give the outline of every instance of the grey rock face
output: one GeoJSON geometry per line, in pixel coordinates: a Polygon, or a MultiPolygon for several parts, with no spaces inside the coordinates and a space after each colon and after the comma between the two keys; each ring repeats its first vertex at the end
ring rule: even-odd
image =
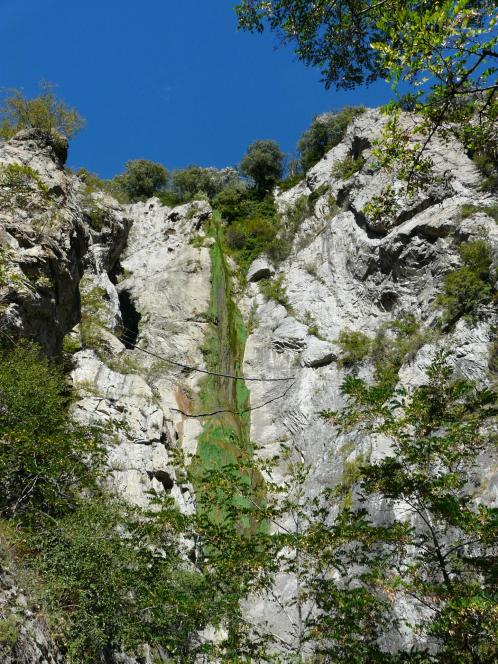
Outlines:
{"type": "Polygon", "coordinates": [[[174,362],[202,367],[204,361],[201,353],[210,295],[210,259],[208,246],[197,247],[188,242],[200,234],[203,221],[212,213],[207,202],[199,201],[172,209],[164,206],[156,198],[127,207],[125,214],[133,222],[124,251],[120,255],[118,283],[112,283],[109,277],[112,261],[104,259],[106,244],[95,244],[90,254],[102,258],[89,261],[85,279],[90,285],[103,287],[107,295],[107,311],[100,337],[106,348],[106,352],[82,351],[76,354],[77,365],[73,375],[74,387],[81,391],[81,397],[75,406],[75,417],[84,422],[100,421],[116,427],[115,439],[119,442],[110,449],[111,485],[133,503],[144,506],[149,503],[151,490],[171,493],[184,510],[192,509],[192,499],[189,486],[179,486],[169,456],[171,445],[182,446],[187,453],[194,453],[201,424],[186,417],[180,411],[188,412],[198,388],[200,374],[182,371],[174,362]],[[138,322],[136,330],[130,328],[132,318],[138,322]]]}
{"type": "Polygon", "coordinates": [[[338,359],[340,352],[340,348],[335,344],[321,340],[315,337],[310,337],[305,351],[302,356],[302,366],[315,368],[327,365],[338,359]]]}
{"type": "Polygon", "coordinates": [[[258,258],[253,262],[249,268],[247,275],[247,280],[250,282],[256,282],[262,279],[268,278],[272,276],[275,272],[274,268],[269,261],[263,258],[258,258]]]}
{"type": "Polygon", "coordinates": [[[287,350],[302,350],[306,345],[307,330],[306,326],[291,317],[287,317],[273,333],[272,342],[273,348],[278,352],[283,352],[287,350]]]}
{"type": "Polygon", "coordinates": [[[0,241],[2,249],[3,278],[0,293],[3,308],[1,316],[3,333],[13,337],[26,336],[39,342],[50,356],[59,353],[63,336],[79,321],[79,300],[78,285],[83,269],[82,260],[88,244],[88,233],[77,206],[77,180],[63,171],[64,151],[54,137],[35,130],[25,130],[0,147],[0,181],[3,170],[9,163],[33,168],[40,182],[31,181],[32,189],[27,201],[20,205],[13,190],[3,186],[0,198],[0,241]],[[40,193],[40,186],[45,186],[45,193],[40,193]]]}
{"type": "Polygon", "coordinates": [[[2,257],[3,278],[0,287],[0,298],[4,306],[0,316],[3,333],[15,338],[21,336],[36,340],[49,355],[58,355],[61,350],[62,339],[80,320],[80,281],[83,274],[100,273],[99,285],[111,296],[114,292],[103,275],[112,270],[124,246],[130,223],[122,207],[111,197],[100,194],[85,193],[83,183],[64,168],[68,142],[61,137],[33,129],[19,132],[15,137],[0,146],[0,242],[2,257]],[[16,194],[16,187],[2,185],[5,171],[9,165],[33,170],[24,175],[29,194],[16,194]],[[103,225],[98,231],[92,228],[87,211],[88,203],[102,210],[103,225]]]}
{"type": "MultiPolygon", "coordinates": [[[[339,435],[333,426],[316,415],[323,410],[338,410],[344,405],[340,388],[347,371],[336,363],[339,349],[335,343],[342,330],[360,331],[373,336],[380,326],[408,312],[416,316],[422,330],[431,330],[439,313],[435,301],[446,273],[460,266],[457,249],[461,241],[487,237],[496,258],[498,239],[496,222],[480,211],[463,221],[459,213],[463,204],[472,204],[477,208],[496,204],[496,199],[479,191],[479,174],[458,145],[435,142],[430,151],[438,173],[446,176],[447,186],[439,192],[423,191],[415,202],[399,198],[399,212],[393,227],[373,227],[360,212],[387,181],[386,176],[369,168],[370,149],[384,122],[378,111],[368,111],[354,121],[342,143],[328,153],[295,188],[276,196],[282,214],[300,198],[320,189],[314,212],[303,222],[295,238],[293,254],[280,267],[275,277],[282,277],[291,313],[276,317],[276,304],[265,301],[257,285],[249,287],[242,303],[247,315],[254,310],[259,324],[247,341],[244,370],[247,374],[274,377],[293,376],[294,382],[279,400],[277,387],[251,383],[251,403],[269,403],[251,414],[251,439],[259,442],[262,457],[275,455],[282,440],[295,451],[297,458],[312,466],[306,490],[310,498],[341,479],[344,466],[360,454],[376,459],[390,453],[389,441],[358,439],[353,435],[339,435]],[[336,176],[335,165],[347,156],[362,154],[366,166],[345,183],[336,176]],[[304,324],[304,311],[316,321],[324,341],[308,336],[304,324]],[[327,199],[331,194],[340,205],[332,215],[327,199]]],[[[470,327],[463,319],[446,335],[424,344],[414,355],[409,355],[400,371],[400,383],[411,388],[425,380],[425,370],[439,347],[453,350],[452,361],[458,373],[483,385],[489,380],[488,363],[492,345],[496,340],[497,311],[491,308],[481,310],[479,325],[470,327]]],[[[267,621],[270,629],[290,643],[296,638],[295,581],[285,576],[276,580],[278,603],[258,596],[248,608],[251,619],[261,626],[267,621]]],[[[490,505],[496,501],[496,468],[488,468],[483,460],[482,472],[487,490],[486,499],[490,505]]],[[[362,376],[368,377],[371,369],[364,367],[362,376]]]]}

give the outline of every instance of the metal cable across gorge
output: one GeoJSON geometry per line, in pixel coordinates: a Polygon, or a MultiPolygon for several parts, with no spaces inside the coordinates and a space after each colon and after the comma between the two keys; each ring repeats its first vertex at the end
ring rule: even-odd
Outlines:
{"type": "MultiPolygon", "coordinates": [[[[233,375],[219,372],[215,372],[184,364],[153,352],[145,349],[129,341],[127,341],[133,348],[151,356],[187,370],[199,373],[235,380],[257,382],[275,382],[292,381],[297,380],[295,376],[288,377],[272,378],[249,377],[233,375]]],[[[124,337],[125,339],[127,334],[136,334],[128,328],[122,328],[124,331],[124,337]]]]}
{"type": "MultiPolygon", "coordinates": [[[[285,397],[292,388],[296,381],[295,377],[269,379],[257,378],[249,378],[216,372],[211,372],[207,370],[196,368],[171,360],[151,351],[141,348],[135,344],[128,342],[134,349],[139,350],[149,355],[165,361],[179,367],[205,374],[234,379],[235,380],[248,380],[262,382],[292,381],[285,389],[283,393],[274,396],[254,406],[251,406],[240,411],[224,408],[220,408],[213,411],[201,413],[189,413],[179,408],[170,408],[171,411],[177,412],[185,417],[194,419],[206,417],[211,417],[225,413],[240,416],[262,408],[267,405],[285,397]]],[[[127,328],[123,327],[125,338],[127,333],[132,332],[127,328]]]]}

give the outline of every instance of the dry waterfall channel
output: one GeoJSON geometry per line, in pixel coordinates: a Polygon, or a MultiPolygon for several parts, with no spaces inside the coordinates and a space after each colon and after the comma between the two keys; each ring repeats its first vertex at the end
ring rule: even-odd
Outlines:
{"type": "MultiPolygon", "coordinates": [[[[112,422],[118,444],[111,447],[110,463],[114,487],[123,495],[140,505],[146,505],[150,490],[171,492],[185,510],[193,507],[191,487],[176,485],[175,471],[168,453],[172,446],[181,448],[199,469],[236,462],[240,455],[250,454],[250,402],[242,371],[246,333],[245,325],[234,299],[231,271],[223,252],[219,235],[219,220],[206,203],[195,203],[171,210],[153,200],[131,206],[128,210],[132,223],[126,246],[118,262],[108,271],[92,267],[85,275],[83,285],[83,317],[85,313],[85,292],[104,296],[106,325],[98,330],[111,351],[111,361],[103,361],[95,350],[83,350],[76,354],[77,366],[73,374],[74,384],[81,396],[74,412],[85,421],[112,422]]],[[[100,247],[93,245],[96,255],[100,247]]]]}

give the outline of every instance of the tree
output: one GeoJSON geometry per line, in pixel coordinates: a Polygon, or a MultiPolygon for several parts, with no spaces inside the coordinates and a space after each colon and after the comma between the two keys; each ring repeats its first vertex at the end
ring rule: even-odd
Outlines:
{"type": "Polygon", "coordinates": [[[197,194],[204,193],[211,199],[228,187],[232,187],[237,185],[239,181],[239,177],[235,169],[231,168],[227,168],[219,170],[213,167],[206,168],[194,165],[192,165],[182,170],[174,171],[172,176],[173,186],[176,192],[186,200],[190,200],[197,194]]]}
{"type": "MultiPolygon", "coordinates": [[[[480,502],[473,489],[480,485],[479,459],[495,450],[496,438],[492,425],[497,413],[495,394],[461,379],[455,379],[444,353],[438,354],[427,371],[427,381],[417,389],[396,391],[349,376],[342,387],[349,404],[342,412],[322,414],[344,432],[354,430],[356,437],[381,435],[391,441],[391,453],[373,463],[360,457],[345,465],[342,482],[311,496],[308,487],[310,467],[292,443],[274,459],[242,458],[217,469],[206,469],[197,479],[200,499],[210,506],[185,519],[185,535],[197,544],[195,559],[201,566],[209,587],[217,588],[232,609],[227,639],[218,644],[218,655],[224,662],[246,657],[268,662],[325,661],[345,663],[493,664],[498,654],[498,588],[497,579],[498,511],[480,502]],[[266,597],[288,626],[276,636],[264,623],[249,626],[237,607],[241,598],[266,597]],[[390,634],[408,626],[417,640],[416,648],[409,644],[394,653],[386,650],[390,634]],[[415,610],[408,617],[397,612],[409,601],[415,610]],[[249,478],[265,477],[264,490],[249,478]],[[275,585],[286,578],[284,595],[275,585]]],[[[189,464],[185,468],[187,479],[191,472],[189,464]]]]}
{"type": "Polygon", "coordinates": [[[126,162],[126,169],[124,173],[115,177],[114,182],[115,186],[126,195],[130,202],[135,202],[149,198],[166,187],[169,176],[168,172],[163,165],[144,159],[139,159],[126,162]]]}
{"type": "Polygon", "coordinates": [[[72,421],[68,412],[69,402],[65,380],[60,370],[43,357],[39,348],[25,340],[13,347],[3,348],[0,353],[0,476],[2,480],[0,487],[0,511],[17,517],[32,514],[38,510],[48,514],[56,515],[69,508],[77,500],[79,493],[93,487],[105,455],[103,446],[97,431],[85,428],[72,421]]]}
{"type": "Polygon", "coordinates": [[[270,191],[277,181],[282,177],[284,162],[284,156],[279,147],[277,142],[272,140],[259,140],[251,144],[241,162],[240,167],[241,172],[254,181],[256,189],[260,194],[264,194],[270,191]]]}
{"type": "Polygon", "coordinates": [[[221,600],[207,585],[202,575],[188,566],[181,555],[181,547],[174,533],[165,529],[158,516],[132,506],[114,496],[105,495],[86,497],[75,511],[68,512],[55,523],[47,519],[40,530],[28,538],[28,545],[35,554],[30,563],[42,580],[41,593],[45,611],[56,625],[67,661],[73,664],[88,664],[111,659],[111,653],[120,652],[139,655],[145,643],[154,651],[165,653],[175,661],[195,661],[195,653],[202,646],[197,633],[207,624],[217,624],[221,600]]]}
{"type": "Polygon", "coordinates": [[[410,181],[421,161],[426,147],[435,134],[452,135],[463,141],[470,152],[479,158],[483,168],[496,163],[498,156],[496,121],[498,114],[497,89],[497,28],[498,9],[494,0],[438,0],[431,2],[416,0],[341,0],[333,3],[321,1],[310,4],[307,0],[276,0],[272,2],[257,0],[245,0],[236,6],[240,28],[260,32],[267,26],[279,34],[283,42],[294,44],[297,55],[305,64],[321,68],[325,85],[348,89],[383,78],[389,81],[398,95],[398,105],[416,112],[418,116],[415,132],[422,136],[420,143],[410,154],[403,152],[398,156],[411,164],[406,173],[410,181]],[[403,95],[407,84],[412,86],[408,104],[403,95]]]}
{"type": "Polygon", "coordinates": [[[0,109],[0,137],[9,138],[22,129],[37,128],[50,133],[57,132],[69,139],[73,138],[84,125],[84,121],[75,108],[71,108],[55,97],[53,84],[44,81],[40,86],[41,94],[37,97],[29,99],[24,96],[21,90],[16,89],[8,90],[8,95],[4,97],[3,105],[0,109]]]}
{"type": "MultiPolygon", "coordinates": [[[[25,583],[37,579],[33,591],[66,661],[72,664],[88,664],[111,660],[111,652],[139,653],[145,643],[176,661],[194,661],[203,644],[197,635],[207,624],[217,625],[223,616],[226,604],[223,596],[208,584],[208,579],[186,561],[175,527],[183,518],[171,501],[165,501],[162,512],[134,507],[103,489],[106,453],[102,433],[112,434],[112,430],[80,425],[72,420],[69,408],[71,400],[70,386],[60,369],[43,357],[35,344],[21,341],[0,351],[0,550],[6,536],[16,554],[16,565],[30,572],[22,577],[25,583]],[[162,515],[167,509],[173,527],[167,529],[162,515]]],[[[5,656],[7,647],[12,650],[10,661],[20,661],[15,639],[6,643],[0,632],[0,652],[5,656]]],[[[9,608],[2,604],[0,631],[9,608]]]]}
{"type": "Polygon", "coordinates": [[[362,113],[364,109],[360,107],[346,107],[337,113],[328,113],[315,117],[311,125],[303,134],[299,140],[298,147],[302,168],[306,171],[317,163],[326,153],[326,152],[340,143],[344,136],[347,128],[351,121],[358,115],[362,113]]]}
{"type": "Polygon", "coordinates": [[[498,412],[496,394],[453,376],[447,354],[439,352],[427,371],[427,383],[409,392],[400,389],[391,400],[385,403],[385,392],[377,386],[367,386],[360,378],[348,377],[343,388],[350,401],[348,407],[332,419],[343,428],[359,430],[368,435],[382,435],[391,441],[391,453],[378,461],[364,464],[358,469],[357,503],[382,504],[382,521],[392,509],[391,534],[386,539],[386,528],[370,523],[370,537],[384,544],[390,552],[384,572],[383,587],[392,598],[409,599],[422,614],[420,622],[412,621],[410,628],[423,639],[419,650],[426,652],[420,661],[450,664],[492,664],[498,658],[498,587],[497,580],[498,510],[485,504],[474,491],[480,484],[479,455],[496,453],[496,435],[492,426],[498,412]]]}

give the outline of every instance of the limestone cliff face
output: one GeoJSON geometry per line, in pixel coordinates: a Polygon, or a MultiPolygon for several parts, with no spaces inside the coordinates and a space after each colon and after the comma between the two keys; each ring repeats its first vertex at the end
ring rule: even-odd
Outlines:
{"type": "MultiPolygon", "coordinates": [[[[0,164],[16,163],[36,169],[42,184],[30,184],[26,211],[15,200],[0,205],[2,260],[0,332],[13,337],[26,336],[38,340],[49,354],[59,354],[63,337],[69,333],[75,350],[72,380],[79,396],[73,415],[84,422],[108,422],[113,426],[109,483],[129,500],[144,506],[150,490],[171,493],[184,511],[195,509],[193,489],[177,480],[171,452],[176,447],[194,455],[202,430],[201,420],[193,417],[203,375],[191,368],[206,369],[204,347],[209,321],[212,269],[210,248],[214,240],[205,236],[203,224],[213,213],[208,203],[201,201],[175,208],[163,207],[157,199],[123,207],[106,195],[85,193],[81,180],[63,170],[64,149],[37,132],[23,132],[0,148],[0,164]],[[91,220],[95,207],[100,210],[97,225],[91,220]]],[[[459,146],[435,143],[430,152],[442,183],[409,200],[398,190],[396,220],[391,228],[368,220],[363,208],[387,184],[387,175],[377,169],[370,150],[385,121],[377,111],[368,111],[353,122],[343,142],[327,154],[296,187],[284,193],[276,192],[276,203],[284,216],[303,197],[312,202],[295,236],[290,257],[275,269],[263,257],[250,269],[247,286],[236,290],[237,304],[250,328],[243,364],[244,375],[292,378],[286,383],[250,383],[250,437],[261,445],[261,454],[272,456],[285,441],[312,467],[306,490],[312,495],[340,480],[345,466],[360,455],[373,456],[389,453],[384,441],[342,437],[316,413],[342,407],[340,388],[347,371],[339,365],[337,338],[344,329],[374,334],[380,325],[409,312],[417,317],[423,330],[433,328],[437,313],[435,300],[445,274],[459,265],[457,243],[487,235],[498,263],[498,226],[485,209],[498,201],[480,191],[480,175],[459,146]],[[258,280],[272,275],[282,280],[289,306],[265,299],[258,280]],[[345,157],[362,158],[363,167],[346,180],[336,174],[345,157]],[[464,220],[459,212],[463,204],[472,204],[476,211],[464,220]]],[[[491,306],[473,327],[461,319],[451,332],[427,341],[401,366],[400,381],[409,387],[420,383],[437,347],[454,348],[453,361],[460,373],[483,384],[489,380],[488,363],[498,320],[491,306]]],[[[293,579],[285,577],[278,581],[281,606],[262,598],[247,607],[254,620],[268,620],[283,639],[292,640],[295,626],[285,601],[293,595],[293,579]]],[[[498,476],[482,465],[483,500],[498,503],[498,476]]],[[[25,661],[56,662],[56,655],[25,661]]],[[[366,363],[359,372],[369,377],[372,368],[366,363]]],[[[7,188],[0,186],[0,204],[7,188]]]]}
{"type": "MultiPolygon", "coordinates": [[[[251,437],[263,446],[263,454],[274,455],[281,441],[291,445],[312,468],[307,485],[310,496],[339,481],[345,467],[361,455],[373,459],[389,452],[384,440],[338,436],[335,428],[317,415],[324,410],[339,410],[343,405],[340,388],[347,371],[338,365],[336,340],[343,329],[360,331],[373,336],[382,324],[399,318],[403,313],[415,314],[423,330],[432,329],[438,312],[435,302],[445,274],[459,266],[457,243],[487,236],[493,249],[495,266],[498,262],[498,224],[484,212],[476,212],[463,221],[459,212],[465,203],[484,209],[497,201],[479,190],[480,177],[472,163],[458,146],[433,145],[431,152],[437,174],[444,176],[445,184],[441,189],[421,192],[416,203],[399,197],[398,221],[391,230],[370,224],[361,211],[388,181],[386,174],[376,170],[371,154],[372,143],[379,135],[384,119],[377,111],[368,111],[357,119],[349,129],[344,141],[330,152],[307,174],[305,181],[276,199],[283,213],[303,195],[320,194],[294,240],[292,256],[278,268],[276,278],[282,276],[289,307],[264,300],[256,283],[250,284],[243,297],[244,312],[254,311],[258,325],[247,342],[244,371],[253,374],[264,372],[271,377],[291,375],[296,379],[286,396],[252,413],[251,437]],[[349,156],[366,160],[362,170],[346,180],[335,175],[338,163],[349,156]],[[309,333],[310,321],[314,321],[321,339],[309,333]]],[[[496,309],[490,306],[477,325],[470,327],[461,319],[453,331],[425,344],[400,367],[400,382],[407,387],[420,384],[437,347],[453,350],[452,360],[457,372],[484,385],[489,381],[488,363],[498,321],[496,309]]],[[[293,578],[279,580],[279,591],[284,607],[258,599],[250,610],[256,621],[262,617],[291,643],[297,628],[290,607],[295,591],[293,578]]],[[[482,465],[483,499],[498,505],[498,476],[495,469],[482,465]]],[[[251,386],[251,404],[265,403],[283,388],[259,383],[251,386]]],[[[371,368],[367,364],[359,373],[368,378],[371,368]]]]}
{"type": "Polygon", "coordinates": [[[187,508],[191,501],[189,489],[175,484],[175,471],[170,462],[168,450],[173,446],[179,446],[194,453],[201,426],[198,420],[185,418],[178,411],[188,411],[197,388],[200,376],[161,358],[188,365],[203,367],[203,346],[210,292],[210,268],[209,247],[192,241],[202,236],[201,221],[212,214],[208,204],[199,201],[173,210],[160,205],[157,199],[127,207],[126,213],[133,222],[126,247],[122,253],[113,285],[108,276],[109,266],[95,264],[85,273],[86,287],[90,284],[105,286],[107,319],[97,332],[103,341],[100,350],[83,350],[75,355],[74,387],[82,394],[74,414],[84,421],[109,421],[115,426],[117,443],[111,450],[110,461],[114,486],[127,498],[140,505],[147,504],[149,490],[173,492],[180,505],[187,508]]]}

